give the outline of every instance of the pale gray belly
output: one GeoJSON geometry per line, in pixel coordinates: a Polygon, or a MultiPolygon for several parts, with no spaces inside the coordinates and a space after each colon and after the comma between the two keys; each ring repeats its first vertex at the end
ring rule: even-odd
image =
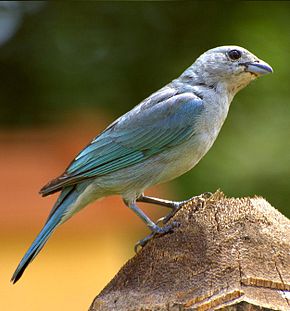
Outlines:
{"type": "Polygon", "coordinates": [[[124,169],[96,178],[93,184],[96,192],[95,195],[97,197],[106,196],[114,194],[119,194],[126,198],[134,198],[138,196],[151,186],[171,180],[185,173],[194,167],[212,146],[214,139],[204,135],[200,135],[185,143],[165,151],[142,162],[124,169]]]}

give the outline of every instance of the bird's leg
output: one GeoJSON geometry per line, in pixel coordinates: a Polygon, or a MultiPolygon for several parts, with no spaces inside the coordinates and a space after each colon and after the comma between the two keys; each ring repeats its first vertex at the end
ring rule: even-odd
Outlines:
{"type": "Polygon", "coordinates": [[[137,201],[145,203],[150,203],[158,205],[160,205],[173,209],[177,208],[180,204],[181,202],[172,201],[158,198],[153,197],[145,196],[143,194],[137,198],[137,201]]]}
{"type": "Polygon", "coordinates": [[[133,202],[129,202],[124,200],[125,204],[138,216],[142,219],[143,222],[148,226],[151,231],[151,234],[146,237],[138,242],[135,246],[135,251],[137,251],[138,247],[141,246],[141,247],[145,246],[145,244],[157,234],[165,234],[171,231],[178,224],[174,223],[163,227],[160,227],[153,222],[136,204],[133,200],[133,202]]]}
{"type": "Polygon", "coordinates": [[[169,214],[164,217],[160,218],[157,222],[158,223],[163,222],[161,223],[166,224],[176,213],[181,207],[190,202],[198,200],[203,200],[210,197],[213,193],[207,192],[200,195],[196,196],[195,196],[187,200],[181,201],[173,201],[156,198],[142,195],[138,197],[137,201],[145,203],[151,203],[153,204],[165,206],[171,208],[172,210],[169,214]]]}
{"type": "Polygon", "coordinates": [[[153,222],[140,208],[139,209],[135,202],[126,202],[125,200],[126,205],[138,216],[142,219],[152,232],[152,233],[159,234],[163,234],[169,232],[172,228],[172,226],[171,225],[163,227],[160,227],[153,222]]]}

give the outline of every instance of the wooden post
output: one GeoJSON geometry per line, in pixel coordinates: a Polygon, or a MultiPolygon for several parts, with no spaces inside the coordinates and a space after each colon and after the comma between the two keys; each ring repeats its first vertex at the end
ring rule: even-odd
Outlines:
{"type": "Polygon", "coordinates": [[[91,306],[89,311],[145,311],[216,310],[290,310],[290,221],[263,199],[258,197],[237,199],[225,197],[219,190],[207,200],[193,200],[185,206],[175,215],[173,220],[180,222],[180,227],[176,228],[173,233],[162,236],[156,237],[145,246],[135,257],[128,261],[115,277],[95,299],[91,306]]]}

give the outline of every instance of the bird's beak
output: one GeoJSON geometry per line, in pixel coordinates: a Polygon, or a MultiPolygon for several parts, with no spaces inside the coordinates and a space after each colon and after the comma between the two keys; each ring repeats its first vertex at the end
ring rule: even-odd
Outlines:
{"type": "Polygon", "coordinates": [[[243,64],[245,67],[245,71],[248,72],[252,73],[259,76],[260,75],[268,74],[273,72],[273,70],[271,66],[265,62],[261,60],[257,60],[259,61],[245,63],[243,64]]]}

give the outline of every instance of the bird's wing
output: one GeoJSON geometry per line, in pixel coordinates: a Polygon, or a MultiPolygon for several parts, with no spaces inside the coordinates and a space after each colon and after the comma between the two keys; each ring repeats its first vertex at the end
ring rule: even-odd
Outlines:
{"type": "Polygon", "coordinates": [[[81,151],[61,176],[55,179],[41,189],[40,193],[45,196],[60,190],[66,186],[76,184],[84,180],[111,173],[143,161],[150,157],[163,151],[167,148],[173,147],[185,141],[195,134],[195,120],[201,112],[203,108],[203,103],[201,99],[192,93],[173,94],[167,90],[168,96],[161,96],[162,100],[158,101],[155,93],[149,98],[118,119],[81,151]]]}

